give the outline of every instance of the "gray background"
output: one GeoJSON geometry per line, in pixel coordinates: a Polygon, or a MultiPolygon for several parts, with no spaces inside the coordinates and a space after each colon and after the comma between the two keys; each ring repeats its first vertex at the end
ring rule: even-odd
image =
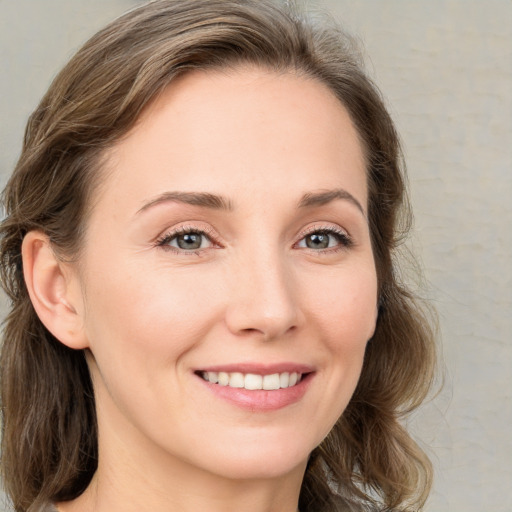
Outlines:
{"type": "MultiPolygon", "coordinates": [[[[383,91],[402,136],[408,164],[416,223],[410,245],[422,260],[427,283],[422,292],[433,300],[439,312],[446,382],[443,391],[412,418],[411,427],[426,446],[436,465],[435,488],[427,508],[427,512],[510,512],[512,508],[512,376],[512,42],[512,0],[312,0],[307,3],[325,6],[365,44],[369,70],[383,91]]],[[[0,55],[2,67],[0,87],[0,165],[2,185],[11,170],[19,153],[24,125],[29,114],[49,84],[52,77],[86,38],[108,21],[139,2],[132,0],[0,0],[0,55]]]]}

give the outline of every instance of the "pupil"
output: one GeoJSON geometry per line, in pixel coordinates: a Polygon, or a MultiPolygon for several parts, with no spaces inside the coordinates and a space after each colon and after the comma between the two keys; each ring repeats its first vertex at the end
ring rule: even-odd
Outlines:
{"type": "Polygon", "coordinates": [[[315,233],[310,235],[309,235],[307,239],[306,244],[309,248],[319,249],[327,248],[329,244],[329,238],[327,234],[321,233],[315,233]]]}
{"type": "Polygon", "coordinates": [[[201,244],[201,235],[197,233],[187,233],[179,236],[177,242],[178,246],[182,249],[196,249],[200,248],[201,244]]]}

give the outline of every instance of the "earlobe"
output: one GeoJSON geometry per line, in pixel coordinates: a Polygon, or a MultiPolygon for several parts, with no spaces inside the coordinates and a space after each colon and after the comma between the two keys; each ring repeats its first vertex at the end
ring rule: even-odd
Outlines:
{"type": "Polygon", "coordinates": [[[32,304],[40,320],[51,333],[66,346],[75,349],[87,349],[88,345],[83,326],[81,295],[77,292],[79,288],[78,278],[68,265],[59,260],[55,254],[47,235],[38,231],[30,231],[24,238],[22,245],[22,254],[24,278],[32,304]]]}

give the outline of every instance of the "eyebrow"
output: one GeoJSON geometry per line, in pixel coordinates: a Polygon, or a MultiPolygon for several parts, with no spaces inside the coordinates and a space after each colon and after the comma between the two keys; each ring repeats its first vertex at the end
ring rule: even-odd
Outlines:
{"type": "Polygon", "coordinates": [[[354,196],[344,189],[339,188],[337,189],[306,193],[299,202],[299,208],[322,206],[331,202],[334,200],[339,199],[348,201],[357,207],[366,218],[365,210],[361,204],[354,196]]]}
{"type": "MultiPolygon", "coordinates": [[[[217,210],[221,210],[232,211],[234,208],[232,202],[228,199],[220,195],[200,192],[190,192],[170,191],[162,194],[144,204],[137,212],[137,215],[157,205],[168,202],[176,202],[196,206],[217,210]]],[[[357,207],[366,218],[366,214],[361,204],[354,196],[344,189],[339,188],[331,190],[324,190],[317,192],[309,192],[303,195],[298,204],[298,208],[318,207],[339,199],[348,201],[357,207]]]]}
{"type": "Polygon", "coordinates": [[[195,192],[182,192],[173,191],[169,192],[166,192],[160,195],[146,203],[137,211],[137,214],[141,213],[157,205],[168,202],[175,202],[217,210],[232,210],[233,207],[230,201],[222,196],[209,193],[195,192]]]}

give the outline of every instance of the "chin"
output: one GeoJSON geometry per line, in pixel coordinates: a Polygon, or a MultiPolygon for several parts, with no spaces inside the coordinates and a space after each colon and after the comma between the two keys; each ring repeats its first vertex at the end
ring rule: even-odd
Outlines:
{"type": "Polygon", "coordinates": [[[239,480],[273,479],[282,477],[296,471],[304,471],[311,451],[314,447],[302,442],[290,443],[289,436],[286,442],[272,443],[251,440],[242,446],[232,443],[227,450],[221,448],[220,453],[212,453],[210,460],[215,462],[208,464],[206,456],[201,461],[204,466],[208,465],[211,472],[228,479],[239,480]]]}

